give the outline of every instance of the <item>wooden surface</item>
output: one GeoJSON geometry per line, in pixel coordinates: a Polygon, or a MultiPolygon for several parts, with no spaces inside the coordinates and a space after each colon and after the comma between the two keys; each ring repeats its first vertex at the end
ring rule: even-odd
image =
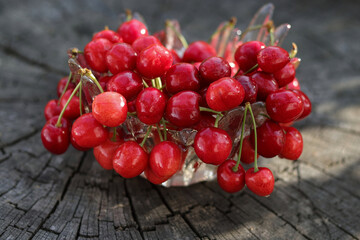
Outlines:
{"type": "Polygon", "coordinates": [[[108,0],[8,1],[2,0],[0,7],[0,239],[231,239],[360,239],[360,233],[360,76],[360,28],[359,1],[312,0],[277,1],[274,19],[276,24],[287,22],[293,27],[284,46],[290,49],[291,42],[295,41],[299,47],[299,56],[303,60],[297,74],[303,89],[312,100],[314,111],[310,118],[298,124],[304,136],[304,151],[300,160],[295,162],[279,159],[263,160],[259,164],[269,166],[276,175],[275,192],[268,198],[257,197],[247,190],[237,194],[227,194],[220,190],[216,182],[201,183],[185,188],[165,188],[152,185],[140,178],[125,180],[110,171],[102,170],[94,160],[91,152],[81,153],[72,149],[62,156],[53,156],[45,151],[40,141],[40,131],[44,123],[43,108],[48,100],[55,97],[56,82],[67,74],[66,51],[69,47],[83,48],[94,32],[100,30],[105,24],[114,29],[118,26],[118,15],[128,8],[141,12],[147,21],[152,32],[161,29],[164,19],[175,18],[179,20],[186,37],[190,40],[207,39],[219,22],[226,20],[232,16],[238,17],[239,25],[244,30],[254,12],[266,1],[199,1],[158,1],[108,0]]]}

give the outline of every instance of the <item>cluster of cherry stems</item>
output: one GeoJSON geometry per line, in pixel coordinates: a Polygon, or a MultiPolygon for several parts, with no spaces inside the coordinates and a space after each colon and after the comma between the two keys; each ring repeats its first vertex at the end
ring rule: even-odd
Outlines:
{"type": "Polygon", "coordinates": [[[168,129],[177,130],[188,128],[197,130],[193,146],[199,159],[208,164],[218,165],[217,178],[221,188],[230,193],[240,191],[246,185],[254,193],[261,196],[268,196],[274,189],[274,176],[268,168],[256,166],[258,155],[268,158],[278,156],[293,160],[299,159],[303,146],[302,136],[298,130],[291,126],[294,121],[302,119],[311,113],[311,101],[300,89],[294,72],[300,60],[295,57],[296,47],[290,53],[272,43],[269,47],[257,40],[239,44],[235,52],[219,57],[211,44],[203,41],[196,41],[188,45],[184,42],[186,49],[181,59],[175,51],[166,49],[161,42],[164,32],[160,32],[150,36],[144,23],[132,18],[120,25],[117,32],[107,29],[94,34],[93,38],[85,47],[83,52],[73,52],[73,56],[83,67],[79,74],[88,76],[96,83],[101,93],[94,98],[89,113],[84,113],[82,90],[82,82],[74,79],[71,75],[60,80],[57,88],[59,100],[50,100],[45,108],[46,123],[41,132],[42,141],[46,149],[55,154],[63,154],[71,143],[76,149],[84,151],[93,148],[95,158],[104,169],[113,169],[124,178],[132,178],[144,172],[147,179],[154,184],[159,184],[167,180],[183,167],[182,148],[171,139],[168,129]],[[240,105],[245,106],[238,157],[237,161],[229,159],[232,146],[232,141],[228,133],[218,127],[219,119],[228,111],[240,105]],[[143,139],[125,141],[126,137],[119,126],[126,120],[129,115],[137,117],[140,121],[149,126],[143,139]],[[256,126],[255,118],[250,104],[259,101],[266,102],[267,120],[260,127],[256,126]],[[250,136],[244,137],[245,121],[248,112],[251,116],[253,126],[250,136]],[[143,148],[150,132],[156,140],[156,144],[149,153],[143,148]],[[247,164],[254,162],[254,167],[245,171],[240,162],[247,164]],[[158,130],[152,133],[153,127],[158,130]]]}

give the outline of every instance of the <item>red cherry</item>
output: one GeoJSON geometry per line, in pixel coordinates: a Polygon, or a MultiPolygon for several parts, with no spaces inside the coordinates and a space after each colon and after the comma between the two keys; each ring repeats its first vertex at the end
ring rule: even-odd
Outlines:
{"type": "MultiPolygon", "coordinates": [[[[75,94],[70,101],[69,104],[65,110],[63,116],[68,119],[71,120],[76,119],[79,115],[80,117],[79,98],[75,94]]],[[[60,108],[63,109],[69,98],[72,93],[73,90],[69,89],[71,90],[67,90],[63,96],[60,101],[60,108]]]]}
{"type": "Polygon", "coordinates": [[[98,39],[96,39],[91,41],[86,45],[84,49],[84,53],[86,61],[91,68],[92,69],[98,72],[106,72],[108,69],[106,62],[106,54],[108,50],[110,50],[113,45],[109,40],[102,38],[98,39]]]}
{"type": "Polygon", "coordinates": [[[200,86],[200,78],[198,70],[192,65],[188,63],[179,63],[174,65],[166,72],[166,73],[164,77],[165,82],[167,91],[172,94],[174,94],[181,91],[188,90],[196,91],[199,90],[200,86]]]}
{"type": "Polygon", "coordinates": [[[108,139],[108,133],[106,129],[93,117],[92,113],[86,113],[88,114],[84,114],[77,119],[75,121],[72,126],[71,134],[72,134],[77,145],[81,147],[88,148],[93,148],[99,145],[104,142],[108,139]]]}
{"type": "Polygon", "coordinates": [[[199,104],[200,96],[198,93],[191,91],[183,91],[176,94],[169,99],[166,107],[165,116],[170,122],[176,126],[181,127],[189,127],[195,124],[200,121],[200,113],[199,104]]]}
{"type": "Polygon", "coordinates": [[[191,64],[193,65],[193,66],[197,68],[198,71],[202,62],[195,62],[191,64]]]}
{"type": "Polygon", "coordinates": [[[102,167],[107,170],[109,170],[113,169],[113,158],[117,149],[124,142],[122,141],[118,142],[114,142],[109,139],[106,140],[106,141],[99,145],[95,147],[94,148],[93,153],[95,158],[100,165],[102,167]]]}
{"type": "Polygon", "coordinates": [[[121,24],[117,31],[122,38],[125,43],[131,44],[137,39],[143,36],[147,36],[148,35],[148,31],[145,25],[141,22],[135,19],[132,19],[132,20],[125,22],[121,24]]]}
{"type": "Polygon", "coordinates": [[[284,87],[283,88],[291,90],[300,90],[301,88],[299,83],[297,79],[298,78],[293,78],[295,79],[284,87]]]}
{"type": "Polygon", "coordinates": [[[137,142],[133,141],[127,141],[120,145],[121,146],[117,149],[113,158],[113,164],[114,170],[124,178],[131,178],[135,177],[139,175],[144,171],[148,164],[148,154],[144,150],[137,142]]]}
{"type": "MultiPolygon", "coordinates": [[[[254,162],[255,152],[253,148],[251,143],[249,135],[243,139],[243,142],[241,154],[241,162],[246,163],[244,164],[249,164],[254,162]]],[[[259,157],[259,154],[257,154],[257,157],[259,157]]]]}
{"type": "Polygon", "coordinates": [[[206,96],[206,101],[209,107],[217,111],[225,111],[230,110],[237,106],[241,104],[245,96],[245,91],[241,84],[233,78],[226,77],[218,80],[210,84],[207,91],[206,96]]]}
{"type": "Polygon", "coordinates": [[[61,154],[65,152],[69,146],[70,140],[69,124],[67,120],[63,117],[61,120],[61,126],[57,128],[56,124],[58,120],[58,116],[55,116],[51,118],[47,122],[42,129],[41,134],[41,139],[44,146],[48,151],[54,154],[61,154]]]}
{"type": "MultiPolygon", "coordinates": [[[[264,124],[257,128],[257,139],[258,153],[262,156],[266,157],[267,158],[271,158],[276,156],[280,154],[284,145],[285,139],[285,135],[283,129],[276,123],[270,120],[266,120],[264,124]]],[[[252,146],[254,146],[255,140],[254,134],[253,131],[250,135],[252,146]]]]}
{"type": "Polygon", "coordinates": [[[124,43],[117,43],[119,44],[114,44],[112,48],[107,52],[106,57],[106,61],[107,67],[112,74],[116,74],[123,71],[127,70],[131,70],[135,69],[136,65],[137,56],[135,51],[134,50],[131,46],[131,45],[124,43]]]}
{"type": "Polygon", "coordinates": [[[130,100],[134,99],[143,88],[142,78],[136,73],[131,71],[124,71],[113,76],[106,85],[107,91],[115,92],[119,93],[124,96],[127,100],[130,100]]]}
{"type": "Polygon", "coordinates": [[[299,118],[304,110],[304,106],[303,102],[300,97],[294,92],[290,90],[285,90],[281,89],[268,95],[266,102],[266,106],[267,112],[272,119],[278,122],[287,123],[295,120],[299,118]]]}
{"type": "Polygon", "coordinates": [[[77,150],[85,152],[86,151],[90,150],[90,148],[85,148],[80,146],[76,143],[74,138],[72,134],[70,134],[70,141],[72,146],[77,150]]]}
{"type": "Polygon", "coordinates": [[[201,62],[206,59],[210,57],[216,56],[216,50],[211,45],[204,41],[196,41],[192,43],[191,43],[185,51],[184,54],[183,58],[183,62],[190,62],[188,63],[197,62],[201,62]]]}
{"type": "Polygon", "coordinates": [[[122,39],[119,34],[114,31],[107,29],[106,29],[99,32],[95,33],[92,39],[93,40],[101,38],[104,38],[115,44],[115,43],[119,43],[123,42],[122,39]]]}
{"type": "Polygon", "coordinates": [[[209,127],[203,129],[196,134],[194,141],[194,148],[197,155],[202,161],[208,164],[218,165],[224,162],[228,157],[231,151],[232,147],[232,141],[230,137],[227,132],[221,129],[213,127],[209,127]]]}
{"type": "Polygon", "coordinates": [[[126,100],[121,94],[114,92],[103,92],[95,97],[92,104],[92,114],[97,121],[102,124],[109,127],[115,127],[120,125],[126,120],[127,116],[127,105],[126,100]]]}
{"type": "Polygon", "coordinates": [[[301,133],[295,128],[293,127],[286,127],[284,129],[286,133],[285,141],[284,146],[280,154],[278,155],[282,158],[285,158],[291,160],[297,160],[300,156],[302,152],[303,148],[303,141],[301,133]]]}
{"type": "Polygon", "coordinates": [[[252,79],[255,81],[257,86],[258,86],[257,99],[260,101],[265,101],[267,97],[270,93],[274,92],[279,89],[278,85],[276,81],[272,75],[264,72],[256,72],[256,73],[252,75],[252,79]]]}
{"type": "Polygon", "coordinates": [[[235,60],[239,66],[239,70],[240,69],[245,72],[252,68],[253,67],[257,64],[257,55],[261,49],[265,48],[265,44],[259,41],[249,41],[239,46],[236,51],[234,57],[235,60]]]}
{"type": "Polygon", "coordinates": [[[230,77],[231,75],[231,68],[228,62],[224,59],[220,57],[210,57],[202,62],[199,68],[199,72],[201,76],[203,81],[209,84],[221,78],[226,77],[230,77]]]}
{"type": "Polygon", "coordinates": [[[163,141],[156,145],[155,145],[150,154],[149,163],[152,172],[159,177],[169,177],[175,174],[179,169],[181,162],[181,151],[179,147],[175,143],[168,141],[163,141]]]}
{"type": "Polygon", "coordinates": [[[246,185],[249,189],[250,190],[257,195],[262,196],[267,196],[271,194],[273,192],[275,180],[271,170],[265,167],[259,167],[257,172],[254,172],[254,168],[251,168],[246,171],[245,176],[245,181],[246,185]]]}
{"type": "Polygon", "coordinates": [[[217,172],[217,180],[220,187],[225,191],[230,193],[234,193],[239,191],[244,188],[245,184],[245,172],[242,166],[240,165],[239,164],[238,171],[234,172],[233,168],[236,164],[236,160],[226,160],[218,167],[217,172]]]}
{"type": "Polygon", "coordinates": [[[198,131],[199,131],[205,128],[214,126],[215,122],[216,119],[210,114],[205,112],[202,112],[200,116],[200,120],[196,125],[192,126],[192,128],[198,131]]]}
{"type": "Polygon", "coordinates": [[[268,73],[274,73],[278,71],[284,67],[290,60],[289,55],[287,51],[280,47],[274,46],[269,46],[259,51],[259,52],[257,56],[257,61],[260,68],[264,71],[268,73]]]}
{"type": "Polygon", "coordinates": [[[252,103],[256,102],[257,97],[258,87],[255,81],[255,80],[251,79],[253,78],[249,76],[244,76],[239,75],[234,77],[234,79],[238,81],[243,87],[245,92],[245,96],[243,102],[248,102],[252,103]]]}
{"type": "Polygon", "coordinates": [[[168,180],[171,177],[163,176],[160,177],[158,176],[148,167],[149,168],[146,168],[144,172],[147,179],[149,181],[154,184],[160,184],[168,180]]]}
{"type": "Polygon", "coordinates": [[[49,119],[60,114],[61,110],[60,106],[56,103],[58,103],[58,101],[54,99],[51,99],[46,105],[44,109],[44,115],[46,120],[50,120],[49,119]]]}
{"type": "Polygon", "coordinates": [[[152,36],[144,36],[137,39],[132,43],[132,47],[138,55],[143,49],[144,49],[150,46],[151,45],[155,44],[157,45],[161,45],[161,43],[156,37],[152,36]]]}
{"type": "MultiPolygon", "coordinates": [[[[57,93],[58,97],[60,97],[65,87],[68,80],[68,77],[65,77],[59,80],[61,81],[58,82],[57,89],[57,93]]],[[[67,90],[71,90],[75,88],[75,84],[74,84],[70,82],[67,88],[67,90]]]]}
{"type": "Polygon", "coordinates": [[[207,87],[205,88],[204,88],[198,91],[199,95],[200,93],[201,98],[199,102],[199,106],[209,108],[209,107],[206,101],[206,95],[208,87],[207,87]]]}
{"type": "Polygon", "coordinates": [[[295,69],[294,65],[291,63],[287,63],[283,68],[278,71],[274,73],[274,77],[276,80],[280,88],[290,83],[294,80],[296,72],[295,69]]]}
{"type": "Polygon", "coordinates": [[[304,109],[302,113],[298,119],[296,120],[300,120],[306,118],[311,113],[312,109],[312,105],[310,100],[306,94],[300,90],[291,90],[295,93],[300,97],[303,103],[304,107],[304,109]]]}
{"type": "Polygon", "coordinates": [[[141,51],[141,52],[138,56],[136,65],[137,69],[141,74],[147,78],[154,79],[152,78],[161,77],[171,66],[173,61],[172,56],[169,50],[162,46],[153,44],[141,51]]]}
{"type": "Polygon", "coordinates": [[[166,102],[166,98],[164,94],[159,90],[155,88],[151,87],[149,87],[141,91],[137,97],[136,102],[136,108],[137,116],[139,120],[146,124],[150,125],[158,123],[162,118],[165,110],[166,102]]]}
{"type": "Polygon", "coordinates": [[[169,51],[171,52],[173,59],[173,65],[176,64],[177,64],[181,62],[181,58],[179,56],[176,52],[176,51],[172,49],[172,50],[169,51]]]}

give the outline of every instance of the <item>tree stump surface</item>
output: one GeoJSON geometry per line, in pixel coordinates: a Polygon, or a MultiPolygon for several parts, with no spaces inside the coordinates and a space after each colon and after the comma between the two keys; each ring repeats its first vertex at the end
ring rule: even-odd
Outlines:
{"type": "Polygon", "coordinates": [[[145,18],[152,33],[161,29],[165,20],[171,18],[178,19],[188,40],[208,39],[220,22],[236,16],[241,29],[245,29],[252,16],[265,1],[199,1],[167,1],[65,0],[49,1],[41,0],[23,1],[0,1],[0,192],[0,239],[360,239],[360,233],[360,73],[360,28],[360,1],[308,1],[276,1],[274,19],[276,25],[287,22],[293,26],[283,47],[291,49],[291,42],[296,42],[299,47],[298,55],[302,60],[297,76],[304,91],[313,102],[313,113],[309,118],[297,124],[304,137],[304,151],[299,161],[289,161],[277,158],[260,161],[259,165],[271,167],[276,177],[275,190],[269,198],[257,197],[248,190],[235,194],[227,194],[220,189],[215,181],[196,184],[188,187],[165,188],[153,185],[140,177],[126,180],[113,172],[101,169],[90,152],[82,153],[70,148],[66,154],[58,156],[51,155],[43,148],[40,138],[40,132],[44,122],[43,109],[47,101],[56,97],[56,83],[68,73],[66,50],[71,47],[83,48],[91,38],[92,34],[107,25],[112,29],[117,29],[120,14],[127,8],[140,12],[145,18]]]}

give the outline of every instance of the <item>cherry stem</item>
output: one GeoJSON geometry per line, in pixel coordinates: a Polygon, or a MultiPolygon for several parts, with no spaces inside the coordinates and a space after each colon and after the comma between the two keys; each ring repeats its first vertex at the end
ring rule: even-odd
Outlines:
{"type": "Polygon", "coordinates": [[[272,26],[269,30],[270,38],[270,45],[273,46],[274,46],[275,40],[274,32],[274,28],[272,26]]]}
{"type": "Polygon", "coordinates": [[[167,140],[167,133],[166,124],[164,118],[161,119],[161,124],[163,125],[164,139],[166,142],[167,140]]]}
{"type": "Polygon", "coordinates": [[[199,107],[200,109],[200,111],[202,111],[214,113],[221,116],[222,117],[223,116],[222,112],[216,111],[212,109],[204,107],[199,107]]]}
{"type": "Polygon", "coordinates": [[[117,133],[116,128],[117,127],[113,127],[113,135],[111,139],[112,142],[116,142],[117,133]]]}
{"type": "Polygon", "coordinates": [[[157,89],[161,90],[162,88],[162,84],[161,79],[162,78],[158,77],[156,78],[155,79],[155,84],[157,89]]]}
{"type": "Polygon", "coordinates": [[[239,149],[238,157],[236,165],[232,168],[233,172],[237,172],[240,164],[242,148],[244,138],[245,126],[246,118],[248,107],[248,105],[246,105],[244,111],[243,120],[242,124],[241,137],[239,149]]]}
{"type": "Polygon", "coordinates": [[[145,80],[142,80],[145,87],[146,88],[150,87],[149,86],[146,82],[145,80]]]}
{"type": "Polygon", "coordinates": [[[90,70],[86,68],[82,68],[84,69],[80,69],[80,74],[83,76],[84,75],[90,78],[97,86],[101,93],[105,92],[104,91],[101,86],[99,82],[97,81],[96,77],[92,74],[91,70],[90,70]]]}
{"type": "Polygon", "coordinates": [[[80,112],[80,116],[82,116],[83,112],[82,114],[82,84],[80,84],[79,91],[79,106],[80,110],[79,108],[80,112]]]}
{"type": "Polygon", "coordinates": [[[263,27],[266,27],[263,25],[254,25],[256,26],[249,27],[246,29],[245,29],[243,33],[241,33],[240,41],[243,39],[248,32],[260,29],[263,27]]]}
{"type": "Polygon", "coordinates": [[[218,56],[220,56],[224,57],[226,48],[231,32],[234,28],[236,24],[237,19],[234,17],[232,17],[227,23],[225,26],[224,30],[223,37],[221,40],[218,53],[218,56]]]}
{"type": "Polygon", "coordinates": [[[136,117],[137,116],[136,112],[127,112],[127,116],[136,117]]]}
{"type": "Polygon", "coordinates": [[[177,37],[178,37],[185,49],[188,48],[188,44],[187,41],[183,35],[175,28],[174,24],[172,24],[172,22],[168,20],[165,23],[167,27],[170,27],[175,33],[177,37]]]}
{"type": "Polygon", "coordinates": [[[289,55],[290,58],[293,58],[297,55],[298,49],[297,45],[294,43],[292,43],[293,48],[292,49],[289,55]]]}
{"type": "Polygon", "coordinates": [[[60,102],[67,89],[72,77],[72,72],[70,71],[67,82],[64,88],[58,101],[57,105],[60,105],[60,102]]]}
{"type": "Polygon", "coordinates": [[[61,120],[64,113],[71,100],[77,91],[80,87],[81,83],[81,81],[80,81],[75,88],[71,94],[69,98],[63,108],[58,118],[57,122],[55,126],[57,127],[61,127],[61,120]]]}
{"type": "Polygon", "coordinates": [[[157,130],[161,143],[163,141],[163,137],[161,133],[159,124],[156,124],[157,128],[157,130]]]}
{"type": "Polygon", "coordinates": [[[155,79],[151,79],[152,87],[157,88],[156,85],[155,79]]]}
{"type": "Polygon", "coordinates": [[[132,12],[130,9],[126,9],[125,11],[126,15],[126,21],[130,21],[133,17],[132,12]]]}
{"type": "Polygon", "coordinates": [[[216,119],[214,124],[214,128],[215,126],[217,129],[219,121],[223,115],[221,114],[222,115],[218,114],[217,113],[216,119]]]}
{"type": "Polygon", "coordinates": [[[251,72],[257,68],[258,66],[258,64],[255,64],[254,66],[242,74],[245,75],[251,72]]]}
{"type": "Polygon", "coordinates": [[[255,119],[251,106],[249,102],[247,102],[246,105],[247,108],[248,106],[249,112],[250,112],[253,124],[254,132],[255,145],[254,152],[254,172],[255,174],[258,170],[259,171],[257,163],[257,132],[256,128],[257,128],[255,119]]]}
{"type": "Polygon", "coordinates": [[[151,124],[148,128],[146,133],[141,143],[140,144],[140,145],[142,148],[145,143],[152,129],[152,125],[151,124]]]}

